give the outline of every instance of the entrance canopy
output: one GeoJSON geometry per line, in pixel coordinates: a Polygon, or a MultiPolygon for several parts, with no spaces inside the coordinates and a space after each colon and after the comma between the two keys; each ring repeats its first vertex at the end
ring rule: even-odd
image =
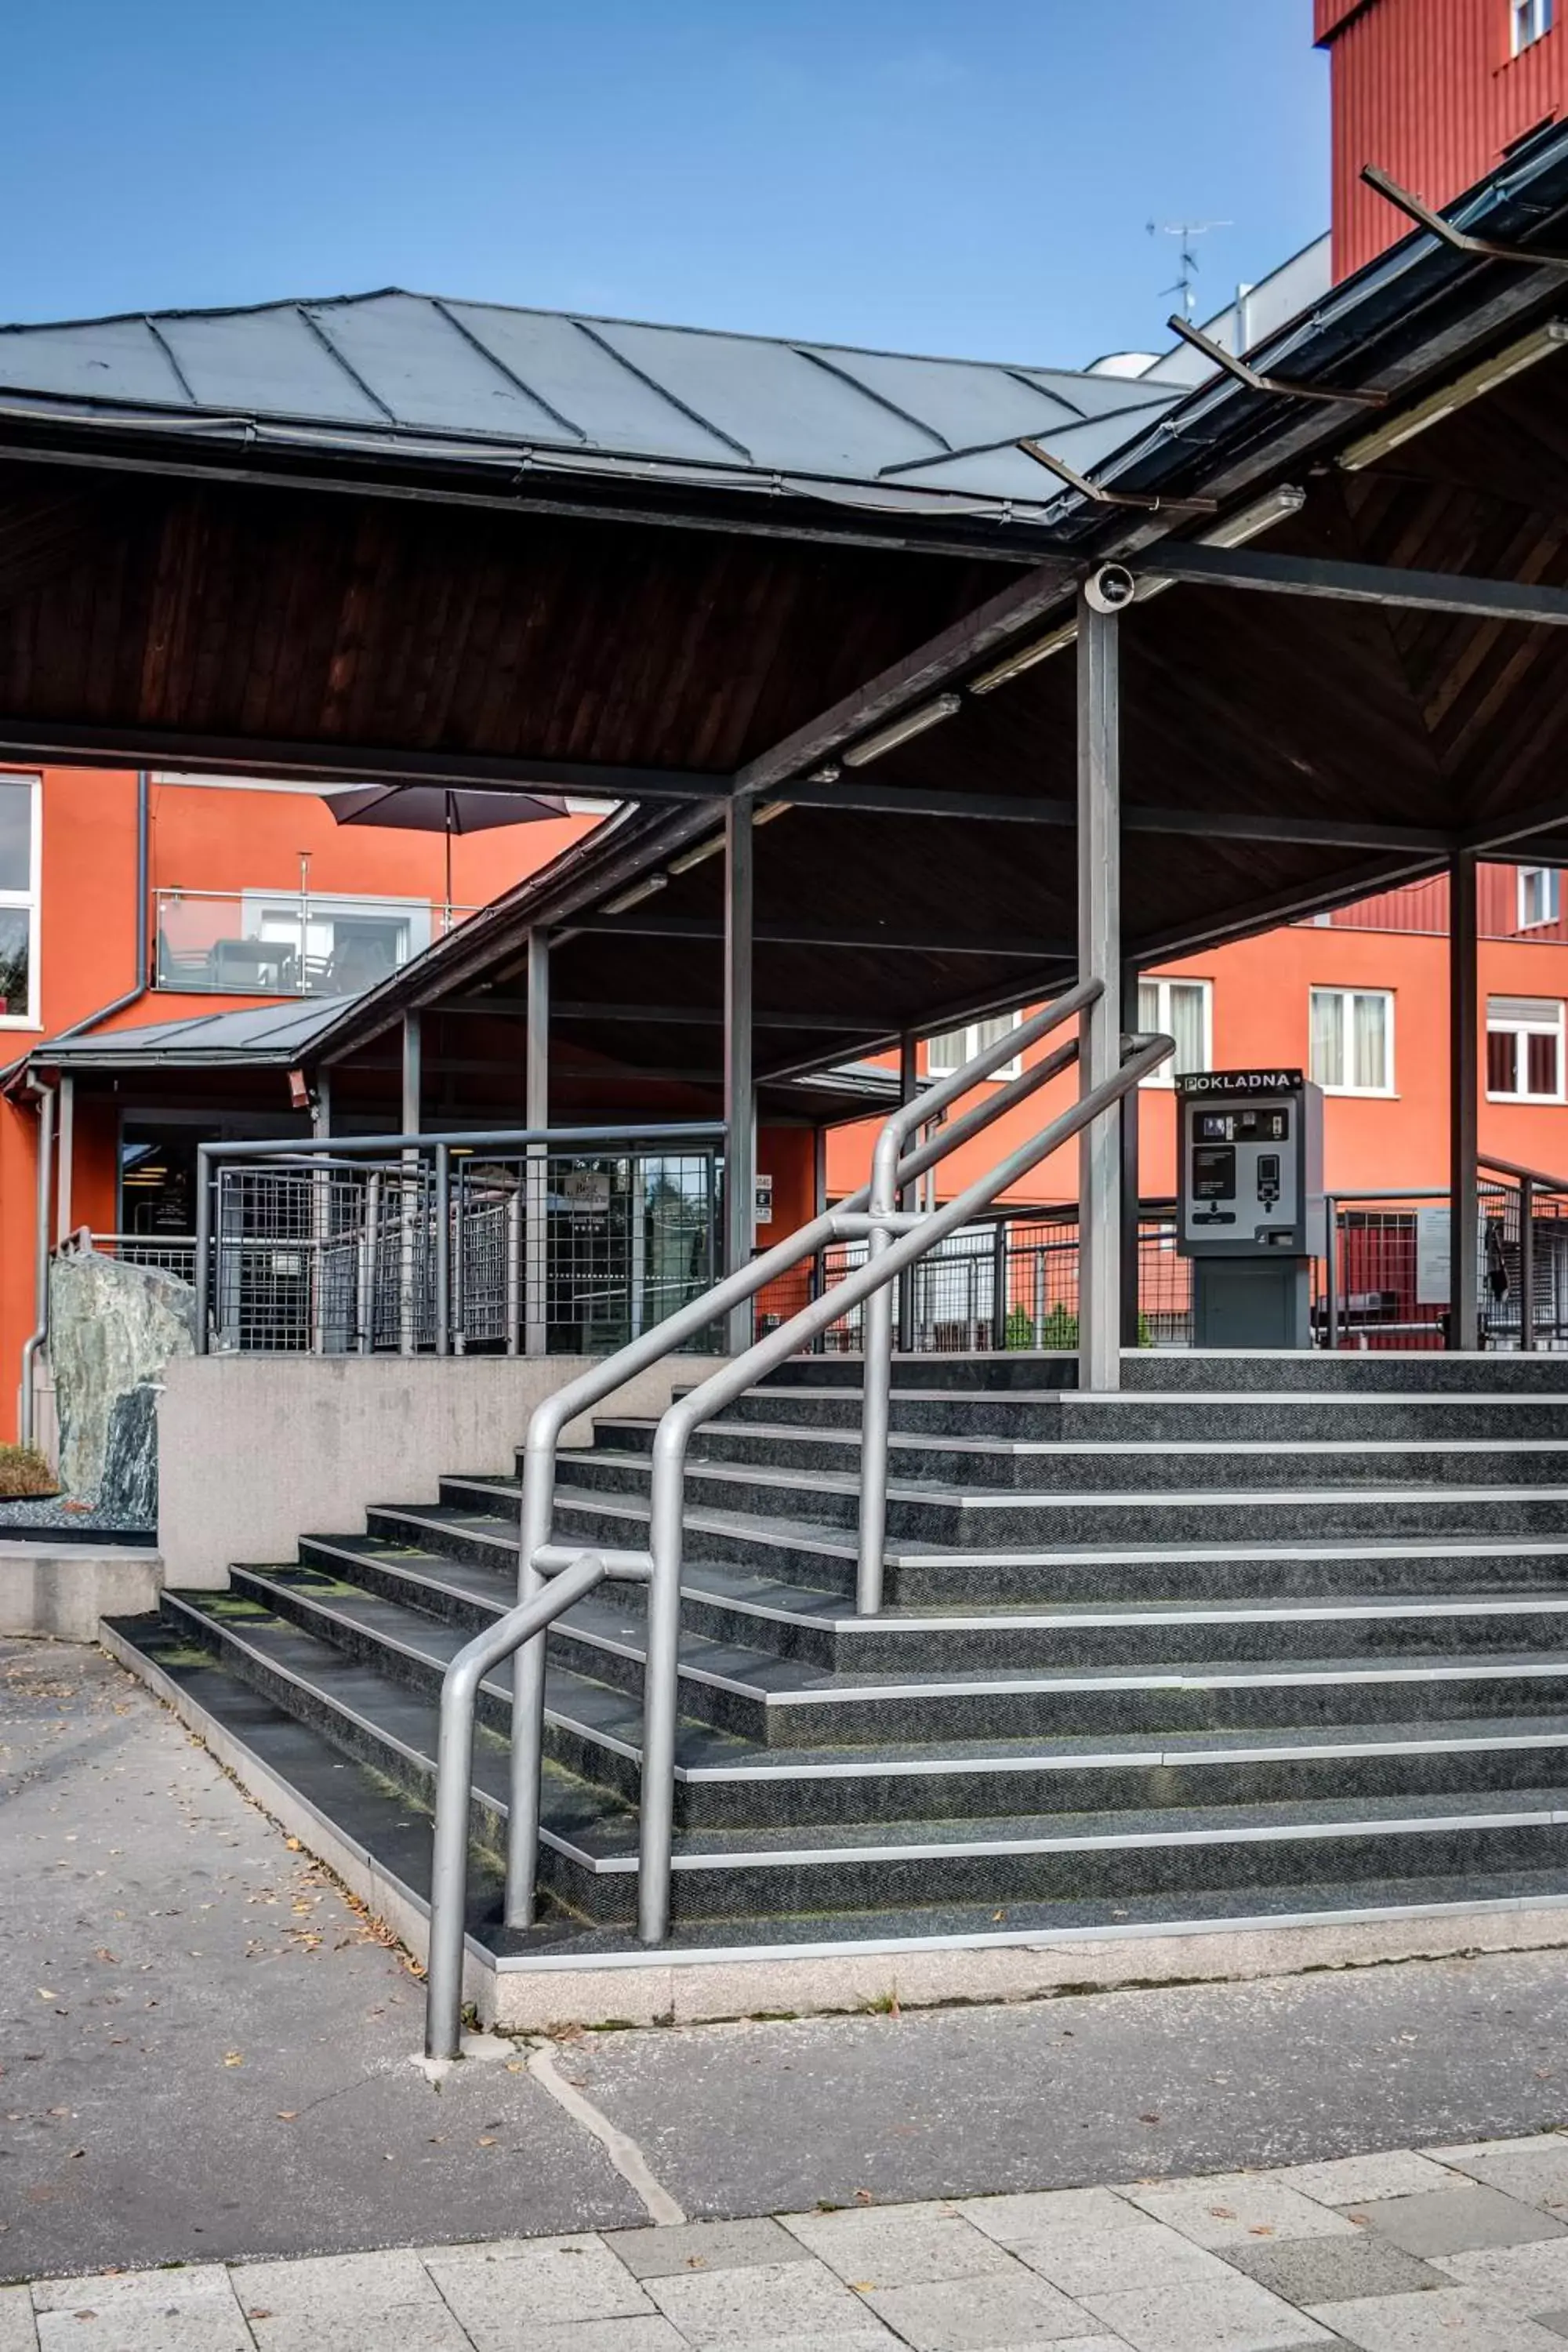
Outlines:
{"type": "Polygon", "coordinates": [[[692,1019],[721,989],[726,804],[755,812],[754,1066],[769,1080],[1041,992],[1074,967],[1075,661],[1066,657],[1084,573],[1117,559],[1140,577],[1121,627],[1122,952],[1145,963],[1438,867],[1461,847],[1568,856],[1567,380],[1556,314],[1568,301],[1568,132],[1556,131],[1300,320],[1197,388],[915,360],[382,295],[365,300],[5,331],[0,337],[0,757],[161,761],[210,769],[602,793],[633,807],[322,1033],[329,1055],[438,986],[506,987],[530,927],[552,929],[555,1024],[627,1069],[689,1070],[692,1019]]]}

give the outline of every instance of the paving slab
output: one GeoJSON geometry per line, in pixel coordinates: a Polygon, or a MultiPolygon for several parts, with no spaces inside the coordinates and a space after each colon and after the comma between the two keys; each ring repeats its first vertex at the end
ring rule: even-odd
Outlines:
{"type": "Polygon", "coordinates": [[[711,2271],[754,2267],[784,2262],[811,2260],[808,2249],[771,2217],[746,2221],[706,2222],[607,2233],[607,2245],[637,2280],[692,2271],[711,2271]]]}
{"type": "Polygon", "coordinates": [[[1377,2298],[1363,2302],[1341,2303],[1323,2307],[1318,2316],[1333,2326],[1342,2341],[1361,2347],[1361,2352],[1556,2352],[1561,2339],[1529,2317],[1487,2305],[1461,2290],[1452,2289],[1436,2293],[1377,2298]]]}
{"type": "Polygon", "coordinates": [[[1460,2185],[1435,2154],[1423,2154],[1408,2149],[1396,2149],[1279,2169],[1270,2177],[1310,2200],[1336,2208],[1348,2207],[1361,2200],[1385,2200],[1460,2185]]]}
{"type": "Polygon", "coordinates": [[[875,2290],[866,2297],[872,2308],[917,2352],[1018,2352],[1019,2347],[1064,2341],[1081,2336],[1084,2313],[1079,2305],[1044,2281],[1016,2265],[1007,2273],[875,2290]]]}
{"type": "Polygon", "coordinates": [[[626,2267],[602,2241],[593,2236],[574,2236],[509,2249],[493,2256],[480,2248],[428,2257],[428,2273],[448,2307],[483,2352],[498,2352],[521,2320],[533,2326],[592,2320],[657,2316],[655,2305],[626,2267]]]}
{"type": "Polygon", "coordinates": [[[1351,2237],[1355,2234],[1354,2225],[1277,2179],[1253,2174],[1216,2175],[1194,2183],[1167,2182],[1151,2186],[1130,2185],[1121,2190],[1131,2204],[1203,2246],[1218,2249],[1263,2238],[1351,2237]]]}
{"type": "Polygon", "coordinates": [[[783,2263],[704,2274],[695,2273],[648,2280],[648,2292],[662,2312],[700,2352],[735,2352],[787,2339],[852,2345],[891,2345],[897,2340],[840,2279],[819,2264],[783,2263]]]}
{"type": "Polygon", "coordinates": [[[1365,2226],[1409,2253],[1424,2258],[1453,2255],[1489,2247],[1504,2248],[1566,2235],[1563,2224],[1498,2190],[1480,2187],[1459,2187],[1386,2200],[1369,2200],[1349,2210],[1348,2219],[1365,2226]]]}
{"type": "Polygon", "coordinates": [[[917,2204],[894,2210],[783,2216],[784,2226],[843,2280],[858,2287],[908,2285],[958,2279],[1012,2269],[1011,2258],[995,2242],[973,2227],[955,2208],[933,2204],[917,2204]]]}
{"type": "Polygon", "coordinates": [[[0,2288],[0,2352],[37,2352],[37,2333],[34,2322],[34,2306],[28,2288],[24,2284],[0,2288]]]}
{"type": "Polygon", "coordinates": [[[1228,2274],[1223,2263],[1189,2238],[1162,2223],[1147,2221],[1127,2231],[1081,2233],[1072,2227],[1058,2229],[1018,2242],[1013,2250],[1021,2261],[1065,2292],[1082,2298],[1113,2291],[1155,2289],[1176,2281],[1220,2279],[1228,2274]]]}
{"type": "Polygon", "coordinates": [[[1001,2243],[1012,2246],[1068,2232],[1079,2237],[1146,2226],[1145,2217],[1123,2197],[1110,2189],[1091,2189],[997,2196],[960,2201],[956,2208],[968,2221],[1001,2243]]]}
{"type": "Polygon", "coordinates": [[[1253,2282],[1232,2273],[1220,2279],[1173,2281],[1162,2287],[1085,2297],[1086,2306],[1139,2352],[1296,2352],[1296,2347],[1331,2342],[1331,2332],[1253,2282]]]}
{"type": "Polygon", "coordinates": [[[1510,2308],[1534,2312],[1568,2307],[1568,2239],[1557,2238],[1551,2241],[1480,2249],[1439,2258],[1436,2265],[1462,2285],[1510,2308]]]}
{"type": "Polygon", "coordinates": [[[1568,2218],[1568,2134],[1559,2133],[1531,2137],[1512,2143],[1492,2141],[1431,2152],[1436,2160],[1483,2185],[1537,2206],[1554,2217],[1568,2218]]]}
{"type": "Polygon", "coordinates": [[[1345,2239],[1305,2238],[1278,2243],[1232,2244],[1226,2248],[1226,2259],[1235,2267],[1280,2296],[1302,2307],[1388,2294],[1442,2290],[1452,2284],[1446,2273],[1364,2231],[1345,2239]]]}

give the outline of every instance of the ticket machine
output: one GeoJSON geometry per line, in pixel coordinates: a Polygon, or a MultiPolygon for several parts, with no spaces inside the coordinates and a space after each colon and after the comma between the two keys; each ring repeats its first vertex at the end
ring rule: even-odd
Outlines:
{"type": "Polygon", "coordinates": [[[1184,1074],[1175,1079],[1179,1111],[1178,1250],[1194,1263],[1194,1345],[1214,1348],[1306,1348],[1310,1346],[1310,1271],[1323,1246],[1322,1094],[1299,1069],[1256,1069],[1184,1074]]]}

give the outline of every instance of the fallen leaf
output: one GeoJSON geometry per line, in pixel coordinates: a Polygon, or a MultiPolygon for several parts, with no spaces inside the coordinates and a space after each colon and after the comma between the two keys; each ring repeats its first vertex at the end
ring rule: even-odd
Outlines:
{"type": "Polygon", "coordinates": [[[52,2001],[58,2000],[58,1996],[56,1992],[43,1988],[38,1988],[38,1996],[43,2000],[52,2001]]]}
{"type": "Polygon", "coordinates": [[[857,2203],[868,2206],[874,2202],[873,2193],[868,2189],[858,2188],[854,2192],[855,2199],[857,2203]]]}
{"type": "Polygon", "coordinates": [[[297,2118],[298,2111],[278,2111],[278,2119],[284,2120],[293,2120],[297,2118]]]}
{"type": "Polygon", "coordinates": [[[1276,2233],[1273,2225],[1262,2224],[1249,2225],[1249,2233],[1262,2237],[1268,2237],[1276,2233]]]}
{"type": "Polygon", "coordinates": [[[495,2137],[490,2136],[479,2137],[478,2145],[483,2147],[491,2147],[498,2144],[495,2137]]]}
{"type": "Polygon", "coordinates": [[[1142,2114],[1138,2119],[1147,2125],[1158,2125],[1162,2119],[1158,2111],[1142,2114]]]}
{"type": "Polygon", "coordinates": [[[245,2063],[243,2053],[236,2050],[231,2050],[225,2053],[224,2063],[226,2067],[239,2067],[245,2063]]]}

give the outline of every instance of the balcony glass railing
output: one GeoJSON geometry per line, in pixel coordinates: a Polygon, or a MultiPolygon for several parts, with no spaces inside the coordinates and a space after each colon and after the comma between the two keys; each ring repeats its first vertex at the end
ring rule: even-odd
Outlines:
{"type": "Polygon", "coordinates": [[[154,985],[161,991],[313,997],[358,994],[388,977],[477,908],[435,901],[280,891],[212,892],[168,888],[157,892],[154,985]]]}

